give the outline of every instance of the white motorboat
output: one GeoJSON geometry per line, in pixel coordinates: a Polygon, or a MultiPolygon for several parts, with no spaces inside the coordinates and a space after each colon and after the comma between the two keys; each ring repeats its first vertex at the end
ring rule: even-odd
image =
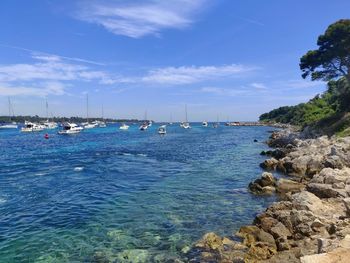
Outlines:
{"type": "Polygon", "coordinates": [[[85,123],[83,126],[84,129],[91,129],[96,127],[97,126],[96,123],[85,123]]]}
{"type": "Polygon", "coordinates": [[[163,135],[165,135],[167,133],[166,130],[166,125],[163,125],[159,127],[158,130],[158,134],[163,135]]]}
{"type": "Polygon", "coordinates": [[[18,127],[19,126],[15,123],[10,123],[12,124],[6,124],[0,125],[0,129],[17,129],[18,127]]]}
{"type": "Polygon", "coordinates": [[[129,125],[127,125],[124,123],[118,128],[121,130],[128,130],[129,129],[129,125]]]}
{"type": "Polygon", "coordinates": [[[148,127],[149,127],[147,122],[143,123],[139,128],[139,130],[144,131],[148,129],[148,127]]]}
{"type": "Polygon", "coordinates": [[[48,120],[45,122],[41,124],[46,128],[44,129],[56,129],[58,126],[59,125],[55,122],[51,122],[48,120]]]}
{"type": "Polygon", "coordinates": [[[107,126],[105,122],[103,121],[101,121],[98,126],[98,127],[102,128],[106,128],[107,126]]]}
{"type": "Polygon", "coordinates": [[[57,134],[66,135],[80,133],[83,129],[83,128],[74,123],[70,123],[68,122],[63,124],[63,129],[57,132],[59,133],[57,134]]]}
{"type": "Polygon", "coordinates": [[[208,127],[208,122],[207,121],[203,121],[202,124],[203,127],[208,127]]]}
{"type": "Polygon", "coordinates": [[[42,131],[46,128],[44,126],[39,124],[26,121],[25,122],[24,127],[21,128],[21,131],[24,132],[31,132],[42,131]]]}

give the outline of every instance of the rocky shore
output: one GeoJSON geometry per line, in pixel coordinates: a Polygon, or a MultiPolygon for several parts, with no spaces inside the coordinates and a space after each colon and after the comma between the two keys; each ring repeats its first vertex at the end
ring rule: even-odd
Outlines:
{"type": "Polygon", "coordinates": [[[303,139],[300,134],[287,130],[272,133],[268,143],[274,150],[260,153],[269,157],[260,166],[266,170],[257,180],[250,183],[248,187],[252,194],[261,195],[269,195],[276,194],[279,201],[272,204],[266,210],[255,218],[252,225],[241,227],[239,231],[228,237],[221,237],[214,233],[207,233],[188,253],[189,262],[301,262],[305,263],[318,262],[350,262],[350,142],[350,138],[321,137],[314,139],[303,139]],[[279,179],[274,177],[275,172],[282,174],[279,179]]]}

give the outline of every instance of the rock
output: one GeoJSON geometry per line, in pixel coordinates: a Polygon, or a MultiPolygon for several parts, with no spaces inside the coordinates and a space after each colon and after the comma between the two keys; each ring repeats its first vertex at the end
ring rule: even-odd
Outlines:
{"type": "Polygon", "coordinates": [[[278,223],[280,222],[276,219],[272,217],[263,217],[259,219],[258,219],[260,227],[266,232],[270,232],[270,229],[278,223]]]}
{"type": "Polygon", "coordinates": [[[346,197],[347,197],[347,194],[345,190],[341,189],[333,189],[331,185],[321,184],[311,183],[307,185],[307,190],[314,194],[320,198],[334,198],[339,196],[346,197]]]}
{"type": "Polygon", "coordinates": [[[243,244],[247,246],[249,249],[248,254],[253,254],[251,253],[255,252],[259,254],[258,258],[266,259],[265,258],[265,256],[272,256],[272,254],[276,253],[277,248],[276,245],[275,241],[272,235],[259,228],[255,226],[243,226],[236,235],[242,238],[243,238],[243,244]]]}
{"type": "Polygon", "coordinates": [[[344,182],[340,182],[338,183],[333,183],[332,188],[337,189],[345,189],[345,183],[344,182]]]}
{"type": "Polygon", "coordinates": [[[117,258],[117,262],[120,263],[145,263],[149,262],[149,254],[147,250],[143,249],[128,249],[118,253],[117,258]]]}
{"type": "Polygon", "coordinates": [[[202,248],[209,251],[212,250],[217,250],[223,247],[223,241],[221,237],[216,234],[212,232],[209,233],[205,234],[202,238],[195,246],[195,247],[202,248]]]}
{"type": "Polygon", "coordinates": [[[277,239],[276,238],[276,242],[278,251],[281,251],[290,250],[291,247],[288,242],[287,239],[286,239],[282,237],[281,237],[277,239]]]}
{"type": "Polygon", "coordinates": [[[260,185],[263,187],[268,186],[273,186],[275,183],[275,179],[272,173],[264,172],[261,177],[261,181],[260,185]]]}
{"type": "Polygon", "coordinates": [[[285,157],[286,155],[286,154],[283,150],[279,149],[277,149],[271,152],[271,156],[276,159],[279,160],[285,157]]]}
{"type": "Polygon", "coordinates": [[[350,217],[350,198],[345,198],[344,197],[343,202],[345,206],[347,215],[349,215],[350,217]]]}
{"type": "Polygon", "coordinates": [[[305,185],[296,182],[288,179],[280,178],[277,183],[276,190],[281,193],[294,192],[299,192],[306,187],[305,186],[305,185]]]}
{"type": "Polygon", "coordinates": [[[250,183],[248,187],[250,191],[256,194],[271,194],[275,192],[276,190],[274,186],[275,184],[275,179],[271,173],[264,172],[261,177],[262,178],[257,179],[253,182],[250,183]]]}
{"type": "Polygon", "coordinates": [[[275,226],[270,229],[270,233],[272,234],[275,239],[282,238],[286,239],[287,238],[292,236],[291,232],[280,222],[278,222],[275,226]]]}
{"type": "Polygon", "coordinates": [[[260,167],[267,170],[275,170],[278,164],[278,160],[274,159],[276,158],[270,158],[272,159],[268,159],[264,161],[264,162],[260,164],[260,167]]]}
{"type": "Polygon", "coordinates": [[[315,231],[317,229],[321,227],[322,227],[326,226],[318,219],[315,219],[311,224],[311,228],[315,231]]]}
{"type": "Polygon", "coordinates": [[[324,206],[322,202],[322,200],[312,193],[311,193],[307,191],[303,191],[299,193],[297,193],[292,195],[292,201],[293,205],[296,209],[303,210],[307,210],[313,212],[318,212],[324,210],[324,206]]]}
{"type": "Polygon", "coordinates": [[[331,155],[333,156],[328,156],[324,162],[324,166],[327,167],[335,169],[338,168],[338,169],[342,169],[344,165],[343,164],[339,156],[335,155],[331,155]]]}

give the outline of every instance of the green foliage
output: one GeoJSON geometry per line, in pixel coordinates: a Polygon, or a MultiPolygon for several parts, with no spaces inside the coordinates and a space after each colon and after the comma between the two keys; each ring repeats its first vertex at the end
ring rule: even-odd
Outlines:
{"type": "Polygon", "coordinates": [[[332,102],[332,94],[327,92],[320,96],[318,95],[307,103],[302,103],[298,105],[294,106],[289,106],[281,107],[272,111],[268,113],[262,114],[260,117],[260,121],[266,122],[270,122],[289,123],[294,125],[303,126],[316,122],[322,119],[330,116],[336,112],[337,104],[332,102]]]}
{"type": "Polygon", "coordinates": [[[309,51],[300,59],[300,68],[303,73],[303,78],[310,76],[312,80],[326,80],[324,81],[334,80],[345,77],[350,84],[350,19],[342,19],[330,25],[324,34],[319,36],[317,43],[318,49],[309,51]]]}

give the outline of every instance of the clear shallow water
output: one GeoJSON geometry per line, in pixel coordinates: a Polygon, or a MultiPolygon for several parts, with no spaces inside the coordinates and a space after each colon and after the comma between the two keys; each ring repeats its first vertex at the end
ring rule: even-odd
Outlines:
{"type": "Polygon", "coordinates": [[[267,148],[265,144],[252,142],[257,139],[261,142],[267,139],[269,127],[233,127],[205,128],[198,125],[187,131],[175,124],[168,127],[168,134],[160,137],[156,132],[157,125],[142,133],[135,126],[126,131],[119,131],[116,126],[100,129],[88,130],[74,136],[61,136],[52,131],[48,140],[43,139],[44,133],[21,134],[17,131],[0,131],[0,262],[92,262],[101,255],[122,262],[131,262],[144,259],[148,262],[164,260],[165,256],[178,256],[205,233],[210,231],[229,236],[242,225],[251,223],[255,215],[266,207],[274,199],[255,197],[246,191],[247,183],[261,174],[258,164],[264,159],[258,154],[267,148]],[[124,260],[126,254],[130,258],[124,260]]]}

